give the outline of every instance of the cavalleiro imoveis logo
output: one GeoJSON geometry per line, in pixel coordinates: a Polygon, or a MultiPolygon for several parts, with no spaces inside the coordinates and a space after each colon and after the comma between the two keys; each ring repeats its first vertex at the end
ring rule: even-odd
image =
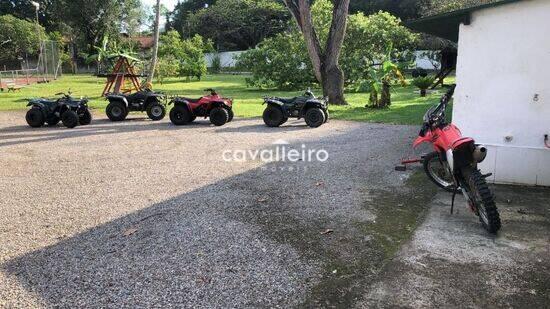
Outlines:
{"type": "Polygon", "coordinates": [[[326,162],[329,158],[329,153],[324,149],[319,149],[309,148],[306,144],[302,144],[299,146],[294,146],[284,140],[278,140],[273,143],[273,147],[264,149],[232,150],[225,150],[222,154],[223,160],[227,162],[236,162],[259,161],[264,163],[283,162],[297,163],[298,162],[326,162]]]}

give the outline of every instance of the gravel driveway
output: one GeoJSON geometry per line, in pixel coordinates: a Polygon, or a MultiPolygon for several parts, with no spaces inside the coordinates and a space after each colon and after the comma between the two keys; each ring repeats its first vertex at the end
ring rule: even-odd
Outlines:
{"type": "Polygon", "coordinates": [[[377,272],[414,230],[434,192],[433,186],[421,186],[425,178],[392,171],[394,165],[406,151],[417,128],[338,121],[333,121],[318,129],[308,129],[302,121],[291,121],[280,129],[266,128],[260,119],[239,119],[219,129],[202,120],[191,126],[174,127],[168,121],[154,122],[141,118],[120,123],[110,123],[99,114],[93,125],[70,130],[63,127],[32,129],[25,126],[23,112],[0,113],[0,186],[3,190],[0,205],[0,307],[148,307],[152,306],[222,308],[232,307],[347,306],[354,303],[377,272]],[[258,159],[227,163],[222,157],[243,150],[274,149],[273,142],[284,142],[286,148],[325,150],[331,155],[327,161],[266,163],[258,159]]]}

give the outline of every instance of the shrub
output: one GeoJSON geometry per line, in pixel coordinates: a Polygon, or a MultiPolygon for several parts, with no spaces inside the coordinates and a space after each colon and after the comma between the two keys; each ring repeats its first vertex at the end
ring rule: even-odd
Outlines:
{"type": "MultiPolygon", "coordinates": [[[[178,32],[176,31],[169,31],[160,37],[159,56],[161,58],[172,57],[178,61],[178,70],[179,76],[186,77],[188,81],[192,77],[196,77],[199,81],[207,72],[207,67],[204,52],[212,50],[212,45],[210,41],[205,42],[200,35],[196,35],[190,39],[182,40],[178,32]]],[[[174,63],[173,60],[167,63],[174,63]]]]}
{"type": "Polygon", "coordinates": [[[420,89],[420,94],[422,97],[426,96],[426,90],[434,83],[435,79],[436,78],[429,76],[421,77],[423,76],[421,76],[414,79],[413,80],[412,84],[418,88],[420,89]]]}
{"type": "MultiPolygon", "coordinates": [[[[390,54],[392,59],[403,59],[407,53],[416,43],[418,36],[403,26],[400,20],[388,13],[380,12],[369,16],[360,13],[349,16],[348,27],[341,56],[340,63],[346,77],[346,84],[357,87],[361,80],[367,79],[371,67],[379,65],[381,60],[387,56],[387,46],[392,46],[390,54]]],[[[264,87],[275,87],[281,89],[300,89],[311,85],[315,80],[310,60],[302,34],[294,27],[292,31],[265,40],[255,48],[241,55],[238,65],[249,68],[253,75],[249,82],[249,86],[264,87]]],[[[332,15],[332,3],[328,0],[317,0],[312,7],[312,14],[322,47],[328,36],[332,15]]]]}
{"type": "Polygon", "coordinates": [[[221,62],[221,58],[219,54],[217,54],[213,55],[210,71],[213,73],[220,73],[222,68],[221,62]]]}
{"type": "Polygon", "coordinates": [[[155,74],[156,74],[158,82],[163,85],[165,78],[177,76],[180,70],[180,63],[178,59],[171,55],[165,55],[160,58],[157,64],[156,70],[155,74]]]}
{"type": "Polygon", "coordinates": [[[275,88],[287,90],[291,90],[302,89],[309,86],[316,81],[313,75],[312,67],[308,57],[306,48],[300,34],[295,32],[284,34],[279,34],[272,38],[266,39],[256,48],[242,54],[238,58],[238,62],[237,66],[240,68],[246,68],[252,72],[252,77],[246,80],[248,86],[263,88],[275,88]]]}
{"type": "Polygon", "coordinates": [[[16,60],[26,54],[35,55],[39,52],[39,40],[40,38],[44,39],[46,35],[44,30],[41,26],[37,28],[35,23],[25,20],[17,18],[11,15],[2,15],[0,18],[0,61],[11,61],[16,60]]]}

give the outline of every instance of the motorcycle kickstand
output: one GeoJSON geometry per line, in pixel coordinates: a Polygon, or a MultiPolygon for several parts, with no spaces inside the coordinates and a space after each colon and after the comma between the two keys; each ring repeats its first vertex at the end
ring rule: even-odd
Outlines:
{"type": "Polygon", "coordinates": [[[457,190],[453,191],[452,199],[451,208],[451,215],[455,214],[454,213],[454,207],[456,194],[457,192],[455,191],[457,190]]]}

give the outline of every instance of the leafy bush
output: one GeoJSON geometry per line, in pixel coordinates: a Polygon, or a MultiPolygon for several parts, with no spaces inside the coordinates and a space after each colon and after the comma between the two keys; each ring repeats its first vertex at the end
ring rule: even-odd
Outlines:
{"type": "Polygon", "coordinates": [[[252,73],[252,77],[246,79],[247,85],[252,87],[267,88],[275,88],[287,90],[303,89],[315,82],[312,67],[307,54],[305,44],[300,33],[293,32],[286,34],[279,34],[272,38],[266,39],[256,48],[242,54],[238,58],[238,67],[249,69],[252,73]]]}
{"type": "Polygon", "coordinates": [[[211,64],[210,71],[215,74],[218,73],[220,73],[222,69],[221,58],[219,54],[215,54],[212,58],[212,62],[211,64]]]}
{"type": "Polygon", "coordinates": [[[180,69],[180,63],[178,59],[171,55],[166,55],[158,60],[155,73],[157,77],[158,82],[162,85],[166,77],[171,77],[178,76],[180,69]]]}
{"type": "Polygon", "coordinates": [[[46,37],[43,27],[38,27],[38,33],[36,24],[22,19],[19,19],[11,15],[0,16],[0,61],[12,61],[27,54],[34,55],[38,53],[39,49],[39,42],[40,38],[45,39],[46,37]]]}
{"type": "Polygon", "coordinates": [[[180,75],[187,77],[188,81],[192,77],[196,77],[199,81],[207,72],[207,66],[206,61],[204,56],[204,52],[212,48],[209,43],[205,43],[200,35],[196,35],[189,39],[183,41],[183,52],[184,56],[180,65],[180,75]]]}
{"type": "Polygon", "coordinates": [[[185,33],[199,34],[205,38],[211,39],[215,41],[217,47],[224,50],[245,50],[254,47],[266,38],[282,32],[286,29],[286,24],[290,17],[289,12],[279,0],[224,0],[222,1],[217,1],[206,9],[201,9],[194,13],[190,14],[186,13],[188,17],[186,22],[181,25],[173,28],[178,29],[185,29],[185,33]]]}
{"type": "MultiPolygon", "coordinates": [[[[407,51],[415,46],[418,36],[402,26],[400,20],[388,13],[380,12],[369,16],[360,13],[349,16],[348,27],[340,60],[340,64],[346,77],[346,84],[356,88],[362,80],[368,79],[370,67],[380,66],[381,60],[385,58],[387,53],[387,46],[392,46],[390,54],[392,59],[404,59],[407,51]]],[[[292,31],[265,40],[255,48],[241,55],[238,65],[246,67],[254,74],[249,81],[249,86],[262,87],[275,87],[281,89],[301,89],[316,82],[303,37],[294,25],[292,31]]],[[[332,3],[328,0],[316,0],[312,7],[312,14],[321,44],[325,44],[330,26],[332,15],[332,3]]]]}
{"type": "Polygon", "coordinates": [[[420,89],[421,96],[425,96],[426,95],[426,91],[429,87],[433,85],[435,78],[431,76],[427,76],[423,77],[421,76],[414,79],[413,80],[412,84],[418,88],[420,89]]]}
{"type": "MultiPolygon", "coordinates": [[[[159,56],[160,59],[173,57],[178,63],[178,70],[179,76],[186,77],[188,81],[192,77],[196,77],[199,81],[207,72],[207,66],[204,53],[212,50],[212,44],[209,40],[205,42],[200,35],[196,35],[190,39],[182,40],[178,32],[176,31],[169,31],[160,37],[159,56]]],[[[168,61],[165,63],[175,63],[172,61],[168,61]]]]}
{"type": "Polygon", "coordinates": [[[418,40],[418,36],[402,25],[400,19],[386,12],[381,12],[368,16],[361,13],[349,16],[349,24],[340,61],[342,68],[344,71],[348,84],[354,84],[359,81],[368,77],[369,72],[369,68],[381,65],[384,59],[396,62],[405,63],[409,61],[412,53],[407,52],[414,48],[418,40]],[[392,47],[388,51],[388,46],[392,47]]]}

